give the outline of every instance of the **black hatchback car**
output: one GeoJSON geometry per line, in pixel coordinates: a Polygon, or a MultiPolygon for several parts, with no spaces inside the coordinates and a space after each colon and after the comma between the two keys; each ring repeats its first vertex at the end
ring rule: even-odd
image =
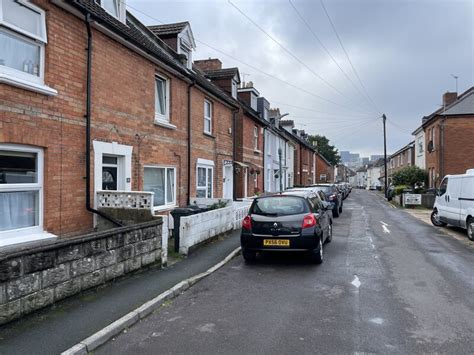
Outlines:
{"type": "Polygon", "coordinates": [[[330,203],[321,200],[314,192],[302,191],[290,191],[279,194],[258,197],[253,201],[248,214],[244,219],[242,225],[241,238],[242,254],[245,261],[250,262],[255,260],[257,252],[301,251],[310,253],[315,263],[323,263],[323,244],[332,240],[332,220],[328,212],[331,207],[330,203]]]}

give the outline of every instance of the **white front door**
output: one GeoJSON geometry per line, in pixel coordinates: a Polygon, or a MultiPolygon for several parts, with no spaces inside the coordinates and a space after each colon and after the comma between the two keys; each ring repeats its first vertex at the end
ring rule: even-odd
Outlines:
{"type": "Polygon", "coordinates": [[[226,199],[233,199],[233,166],[231,165],[224,165],[223,188],[223,198],[226,199]]]}

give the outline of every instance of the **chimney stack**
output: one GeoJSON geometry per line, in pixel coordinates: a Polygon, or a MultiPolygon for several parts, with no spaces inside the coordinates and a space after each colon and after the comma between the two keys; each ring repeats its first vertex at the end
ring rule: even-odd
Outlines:
{"type": "Polygon", "coordinates": [[[443,107],[446,107],[451,104],[455,101],[456,101],[457,97],[457,93],[455,92],[446,92],[443,96],[443,107]]]}
{"type": "Polygon", "coordinates": [[[222,63],[219,59],[215,58],[210,58],[208,59],[202,60],[198,60],[194,61],[194,65],[198,67],[199,69],[203,71],[218,70],[222,69],[222,63]]]}

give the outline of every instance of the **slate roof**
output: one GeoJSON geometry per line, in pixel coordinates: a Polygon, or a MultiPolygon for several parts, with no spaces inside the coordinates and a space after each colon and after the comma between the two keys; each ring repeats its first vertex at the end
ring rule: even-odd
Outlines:
{"type": "Polygon", "coordinates": [[[237,75],[239,83],[240,81],[240,77],[238,68],[234,67],[235,68],[229,68],[214,70],[210,70],[204,71],[206,77],[210,78],[211,79],[230,79],[237,75]]]}
{"type": "Polygon", "coordinates": [[[270,123],[262,118],[259,113],[252,108],[247,103],[242,100],[238,99],[238,101],[245,113],[252,117],[253,119],[262,125],[266,127],[267,127],[271,124],[270,123]]]}
{"type": "Polygon", "coordinates": [[[189,25],[189,22],[185,21],[185,22],[157,25],[149,26],[148,27],[155,35],[160,36],[164,36],[164,37],[181,33],[184,28],[189,25]]]}
{"type": "Polygon", "coordinates": [[[391,158],[396,156],[408,149],[410,148],[414,148],[415,142],[416,141],[412,141],[406,145],[388,157],[388,159],[392,159],[391,158]]]}
{"type": "Polygon", "coordinates": [[[172,50],[146,26],[133,16],[130,12],[126,11],[126,23],[123,23],[111,15],[93,0],[71,0],[71,4],[76,8],[83,13],[89,13],[93,19],[130,43],[136,46],[179,72],[190,80],[194,81],[200,86],[208,91],[229,105],[237,108],[238,104],[235,100],[200,74],[189,70],[181,62],[177,53],[172,50]]]}

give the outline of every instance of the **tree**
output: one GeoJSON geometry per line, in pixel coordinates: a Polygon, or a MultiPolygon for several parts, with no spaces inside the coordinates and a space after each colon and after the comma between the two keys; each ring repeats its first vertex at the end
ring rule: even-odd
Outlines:
{"type": "Polygon", "coordinates": [[[308,138],[311,144],[312,144],[316,147],[318,152],[325,158],[334,166],[340,163],[340,156],[337,149],[333,145],[329,144],[329,139],[322,135],[310,135],[308,138]]]}
{"type": "Polygon", "coordinates": [[[426,182],[427,178],[427,173],[422,169],[416,166],[408,166],[396,172],[392,176],[392,180],[395,185],[407,185],[413,188],[417,185],[420,185],[426,182]]]}

